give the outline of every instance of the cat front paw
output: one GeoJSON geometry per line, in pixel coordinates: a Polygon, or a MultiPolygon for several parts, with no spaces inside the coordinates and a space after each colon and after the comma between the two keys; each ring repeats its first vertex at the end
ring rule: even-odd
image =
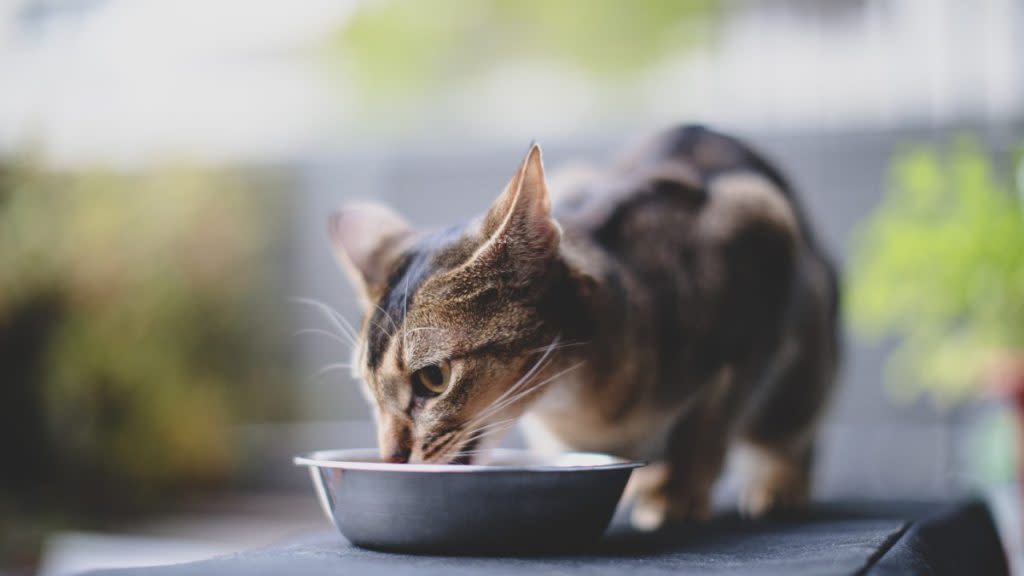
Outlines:
{"type": "Polygon", "coordinates": [[[697,490],[667,494],[660,491],[638,494],[633,505],[630,518],[633,528],[642,531],[653,531],[670,524],[707,520],[711,515],[711,508],[709,490],[697,490]]]}
{"type": "Polygon", "coordinates": [[[781,512],[801,508],[808,503],[810,485],[807,467],[794,460],[766,450],[757,448],[747,448],[742,457],[741,465],[742,487],[739,495],[738,508],[741,515],[750,518],[760,518],[774,512],[781,512]]]}
{"type": "Polygon", "coordinates": [[[807,490],[801,486],[795,485],[754,484],[746,487],[741,491],[738,504],[739,511],[742,516],[753,519],[761,518],[771,513],[788,511],[804,507],[808,500],[807,490]]]}

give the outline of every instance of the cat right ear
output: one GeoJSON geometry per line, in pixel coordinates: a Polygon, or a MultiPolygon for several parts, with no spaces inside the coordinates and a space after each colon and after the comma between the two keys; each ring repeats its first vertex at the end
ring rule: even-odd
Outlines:
{"type": "Polygon", "coordinates": [[[349,204],[334,213],[328,219],[328,233],[335,257],[364,297],[373,299],[384,290],[389,271],[403,240],[411,234],[411,228],[403,218],[388,207],[377,204],[349,204]]]}

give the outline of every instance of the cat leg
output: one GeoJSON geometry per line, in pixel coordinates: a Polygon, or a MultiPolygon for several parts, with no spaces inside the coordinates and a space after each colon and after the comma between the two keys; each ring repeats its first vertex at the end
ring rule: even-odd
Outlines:
{"type": "Polygon", "coordinates": [[[766,383],[763,392],[756,395],[740,420],[736,454],[741,483],[739,506],[741,513],[751,517],[759,517],[771,512],[802,507],[810,498],[814,439],[831,391],[835,374],[835,341],[829,336],[833,328],[827,315],[822,314],[806,319],[802,332],[803,339],[789,341],[784,345],[775,379],[766,383]]]}
{"type": "Polygon", "coordinates": [[[702,396],[680,418],[669,435],[664,463],[639,478],[631,518],[634,527],[643,530],[653,530],[670,523],[708,519],[711,514],[711,491],[721,472],[728,446],[730,424],[733,420],[733,381],[731,368],[723,368],[702,396]]]}
{"type": "Polygon", "coordinates": [[[802,448],[760,445],[743,439],[735,447],[741,483],[738,506],[741,514],[751,518],[759,518],[769,513],[797,509],[806,505],[810,497],[812,450],[810,442],[802,448]]]}

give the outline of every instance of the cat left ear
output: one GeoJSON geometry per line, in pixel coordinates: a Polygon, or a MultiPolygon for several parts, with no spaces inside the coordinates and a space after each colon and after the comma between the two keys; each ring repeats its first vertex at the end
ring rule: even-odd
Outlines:
{"type": "Polygon", "coordinates": [[[373,298],[384,289],[388,274],[403,240],[411,234],[411,228],[403,218],[388,207],[377,204],[366,203],[348,205],[332,214],[328,221],[328,233],[335,256],[356,287],[366,297],[373,298]]]}
{"type": "Polygon", "coordinates": [[[551,205],[543,168],[541,149],[537,144],[533,144],[515,175],[502,193],[491,206],[481,225],[481,231],[485,241],[473,256],[478,263],[489,263],[507,259],[505,263],[523,272],[528,272],[540,265],[546,265],[549,260],[557,255],[562,230],[551,216],[551,205]]]}

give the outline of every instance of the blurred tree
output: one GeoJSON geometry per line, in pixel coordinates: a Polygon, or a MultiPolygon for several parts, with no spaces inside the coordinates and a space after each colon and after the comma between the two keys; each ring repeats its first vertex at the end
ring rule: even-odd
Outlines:
{"type": "Polygon", "coordinates": [[[30,158],[22,158],[0,169],[0,379],[0,450],[18,464],[14,473],[0,475],[0,500],[49,504],[70,512],[87,508],[94,513],[129,508],[158,493],[164,499],[182,487],[209,486],[228,477],[241,454],[235,436],[238,423],[286,418],[291,394],[285,383],[288,365],[276,318],[282,242],[283,179],[278,175],[185,165],[163,166],[137,173],[92,170],[52,172],[30,158]]]}
{"type": "Polygon", "coordinates": [[[927,392],[942,405],[959,400],[971,393],[995,356],[1008,353],[1018,355],[1024,352],[1024,204],[1021,192],[996,179],[994,164],[972,139],[962,138],[944,152],[924,146],[898,155],[893,161],[890,188],[877,212],[858,229],[849,272],[849,311],[856,327],[871,337],[899,336],[898,346],[887,366],[887,378],[891,391],[903,399],[927,392]]]}
{"type": "Polygon", "coordinates": [[[481,73],[496,63],[550,61],[572,65],[596,76],[619,79],[642,71],[672,54],[707,41],[709,26],[719,15],[721,0],[643,0],[631,3],[614,0],[486,0],[475,2],[452,0],[388,0],[365,3],[329,42],[330,55],[343,66],[350,66],[360,86],[377,99],[394,100],[423,93],[481,73]]]}

